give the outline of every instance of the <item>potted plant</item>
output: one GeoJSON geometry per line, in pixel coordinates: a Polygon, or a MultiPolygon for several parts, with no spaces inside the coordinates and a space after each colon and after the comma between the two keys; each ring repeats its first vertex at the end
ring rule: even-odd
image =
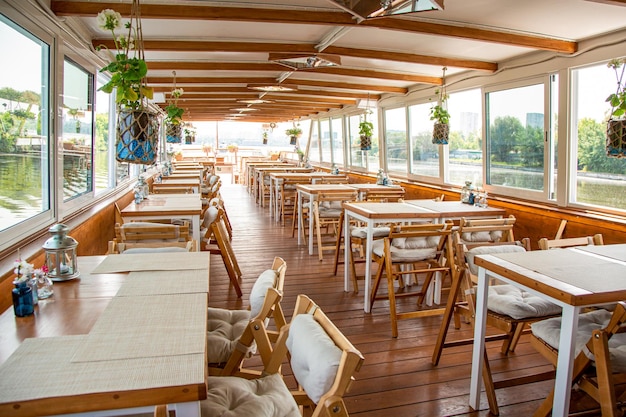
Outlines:
{"type": "Polygon", "coordinates": [[[297,141],[297,138],[302,134],[302,130],[294,124],[292,128],[287,129],[285,133],[290,137],[290,145],[296,145],[297,141]]]}
{"type": "Polygon", "coordinates": [[[195,142],[196,133],[195,129],[192,125],[188,124],[184,129],[185,139],[186,144],[190,144],[194,142],[195,142]]]}
{"type": "Polygon", "coordinates": [[[175,152],[174,150],[173,156],[176,161],[181,161],[183,158],[183,154],[181,150],[176,150],[175,152]]]}
{"type": "Polygon", "coordinates": [[[437,96],[437,102],[430,110],[430,120],[435,121],[433,132],[432,143],[445,145],[448,144],[449,130],[449,123],[450,115],[447,109],[447,101],[449,97],[446,91],[445,84],[445,72],[447,68],[443,68],[442,87],[436,90],[435,93],[437,96]]]}
{"type": "Polygon", "coordinates": [[[182,139],[182,132],[183,124],[182,117],[185,110],[177,106],[178,98],[182,96],[185,91],[181,88],[174,88],[171,92],[172,99],[165,108],[166,114],[165,122],[166,126],[166,139],[168,143],[181,143],[182,139]]]}
{"type": "Polygon", "coordinates": [[[612,59],[606,66],[615,70],[617,82],[617,88],[616,92],[607,97],[606,102],[610,103],[611,107],[611,113],[607,125],[607,139],[606,148],[607,156],[612,157],[621,158],[626,155],[626,81],[624,78],[626,67],[626,58],[612,59]]]}
{"type": "Polygon", "coordinates": [[[106,93],[111,93],[115,90],[118,116],[116,143],[116,159],[121,162],[144,164],[151,164],[156,160],[157,152],[159,123],[157,114],[147,109],[147,99],[153,98],[153,90],[146,85],[147,65],[143,58],[141,26],[139,20],[139,0],[133,0],[131,11],[131,20],[125,26],[129,34],[117,36],[115,31],[121,27],[121,14],[111,9],[102,10],[97,16],[98,27],[112,33],[116,51],[115,55],[110,53],[111,62],[99,71],[111,73],[111,80],[99,89],[106,93]]]}
{"type": "Polygon", "coordinates": [[[371,150],[371,141],[373,133],[374,128],[373,123],[367,120],[367,112],[363,114],[363,117],[359,124],[360,146],[360,150],[371,150]]]}
{"type": "Polygon", "coordinates": [[[236,144],[229,144],[227,147],[228,151],[232,153],[233,153],[238,151],[238,145],[236,144]]]}
{"type": "Polygon", "coordinates": [[[262,137],[263,145],[266,145],[268,142],[268,131],[263,131],[262,137]]]}

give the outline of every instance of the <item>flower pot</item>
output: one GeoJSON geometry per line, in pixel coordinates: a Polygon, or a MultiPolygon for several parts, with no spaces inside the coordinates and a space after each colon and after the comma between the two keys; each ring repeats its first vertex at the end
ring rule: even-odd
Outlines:
{"type": "Polygon", "coordinates": [[[621,158],[626,155],[626,119],[610,119],[607,124],[607,131],[606,152],[608,157],[621,158]]]}
{"type": "Polygon", "coordinates": [[[262,141],[263,145],[267,145],[268,141],[268,140],[267,138],[263,138],[263,143],[262,141]]]}
{"type": "Polygon", "coordinates": [[[432,143],[435,144],[448,145],[449,129],[449,124],[435,123],[433,131],[432,143]]]}
{"type": "Polygon", "coordinates": [[[292,136],[294,135],[290,136],[290,145],[296,145],[297,143],[297,136],[292,136]]]}
{"type": "Polygon", "coordinates": [[[177,144],[182,142],[182,125],[178,124],[170,123],[166,123],[166,139],[167,143],[175,143],[177,144]]]}
{"type": "Polygon", "coordinates": [[[132,110],[122,109],[118,114],[118,119],[116,143],[116,160],[119,162],[125,162],[139,164],[151,164],[156,160],[158,145],[158,140],[159,122],[156,114],[146,110],[132,110]]]}
{"type": "Polygon", "coordinates": [[[362,151],[371,149],[371,136],[363,135],[361,135],[360,138],[360,148],[362,151]]]}

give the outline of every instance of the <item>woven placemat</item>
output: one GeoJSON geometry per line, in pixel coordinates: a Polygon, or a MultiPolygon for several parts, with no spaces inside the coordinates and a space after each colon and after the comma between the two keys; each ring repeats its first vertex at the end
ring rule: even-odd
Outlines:
{"type": "MultiPolygon", "coordinates": [[[[0,368],[0,403],[10,403],[47,398],[84,395],[94,393],[117,392],[204,383],[205,369],[205,354],[196,354],[85,363],[73,363],[69,360],[88,336],[70,336],[26,339],[14,353],[0,368]]],[[[68,413],[73,412],[71,399],[68,399],[68,413]]]]}
{"type": "Polygon", "coordinates": [[[173,271],[203,269],[209,271],[209,254],[206,252],[164,252],[156,254],[131,254],[109,255],[91,272],[95,274],[100,273],[113,273],[139,271],[173,271]]]}
{"type": "Polygon", "coordinates": [[[201,293],[208,293],[209,287],[208,271],[203,269],[198,270],[186,270],[181,272],[165,271],[144,271],[130,272],[127,278],[122,285],[117,294],[118,297],[159,295],[170,294],[201,293]]]}

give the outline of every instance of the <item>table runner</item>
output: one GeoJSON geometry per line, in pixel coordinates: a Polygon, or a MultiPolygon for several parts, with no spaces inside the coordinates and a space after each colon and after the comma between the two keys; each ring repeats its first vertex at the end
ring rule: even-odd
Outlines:
{"type": "Polygon", "coordinates": [[[200,252],[165,252],[156,254],[130,254],[108,255],[91,273],[112,273],[138,271],[174,271],[204,269],[208,272],[209,264],[209,254],[200,252]]]}
{"type": "Polygon", "coordinates": [[[607,257],[617,260],[621,261],[626,262],[626,244],[616,244],[614,245],[592,245],[581,247],[577,247],[576,249],[588,252],[607,257]]]}
{"type": "Polygon", "coordinates": [[[208,293],[209,289],[208,269],[199,269],[197,270],[186,270],[182,272],[164,271],[138,271],[130,272],[116,295],[120,297],[159,295],[172,294],[199,293],[208,293]]]}

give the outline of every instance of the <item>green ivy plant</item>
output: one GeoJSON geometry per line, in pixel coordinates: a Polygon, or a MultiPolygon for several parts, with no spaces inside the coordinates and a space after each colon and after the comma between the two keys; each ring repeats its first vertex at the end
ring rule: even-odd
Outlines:
{"type": "Polygon", "coordinates": [[[607,97],[606,101],[610,104],[612,108],[611,117],[615,119],[623,119],[626,114],[626,80],[624,80],[624,76],[626,67],[626,58],[611,59],[607,65],[607,66],[615,71],[617,82],[617,91],[607,97]]]}

